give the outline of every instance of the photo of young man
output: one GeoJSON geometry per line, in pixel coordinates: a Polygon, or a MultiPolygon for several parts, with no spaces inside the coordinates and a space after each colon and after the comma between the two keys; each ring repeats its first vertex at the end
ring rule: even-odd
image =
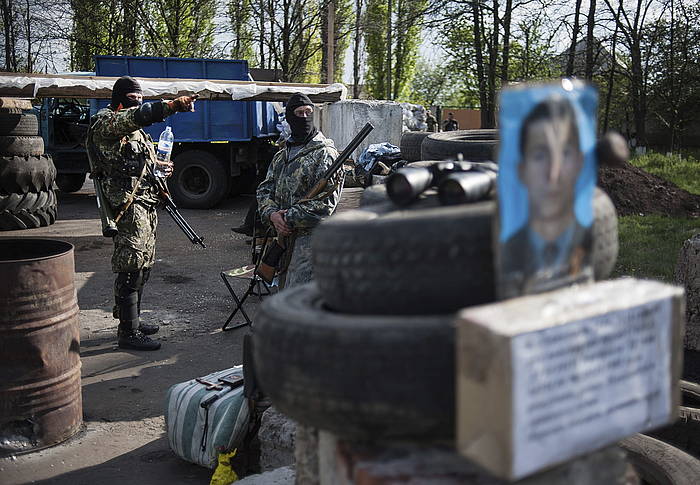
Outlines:
{"type": "MultiPolygon", "coordinates": [[[[584,153],[581,147],[580,129],[573,103],[564,96],[554,93],[539,102],[522,118],[517,136],[520,159],[514,166],[514,179],[526,189],[527,216],[523,223],[502,242],[500,249],[499,294],[504,298],[547,291],[567,284],[589,280],[592,276],[591,261],[592,238],[590,220],[585,224],[577,218],[576,209],[577,197],[584,196],[577,192],[577,182],[584,166],[584,153]]],[[[514,205],[501,203],[501,209],[514,205]]],[[[509,195],[499,193],[500,198],[509,195]]]]}

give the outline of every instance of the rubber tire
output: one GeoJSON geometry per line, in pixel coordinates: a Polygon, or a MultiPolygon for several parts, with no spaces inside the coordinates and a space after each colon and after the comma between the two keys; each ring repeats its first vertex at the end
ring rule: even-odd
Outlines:
{"type": "Polygon", "coordinates": [[[421,160],[421,145],[424,139],[431,134],[430,132],[412,131],[407,131],[402,134],[400,143],[401,157],[407,161],[416,161],[421,160]]]}
{"type": "Polygon", "coordinates": [[[0,155],[11,156],[38,156],[44,154],[44,142],[42,137],[38,136],[0,136],[0,155]]]}
{"type": "Polygon", "coordinates": [[[38,192],[30,192],[23,194],[12,193],[7,195],[0,195],[0,230],[18,230],[29,229],[48,226],[55,222],[57,215],[57,201],[54,189],[38,192]]]}
{"type": "Polygon", "coordinates": [[[55,181],[57,185],[61,192],[66,193],[71,193],[79,191],[85,183],[86,173],[80,173],[77,174],[73,173],[69,173],[67,174],[58,174],[55,181]]]}
{"type": "Polygon", "coordinates": [[[496,161],[498,141],[498,134],[496,130],[457,130],[432,134],[425,138],[421,146],[421,159],[426,160],[457,160],[459,154],[463,155],[465,161],[496,161]]]}
{"type": "Polygon", "coordinates": [[[228,194],[230,178],[223,162],[214,155],[208,152],[200,150],[188,150],[177,155],[174,159],[175,168],[173,176],[168,179],[168,186],[175,201],[180,207],[195,209],[208,209],[215,206],[228,194]],[[202,176],[206,177],[202,182],[203,191],[198,194],[187,185],[197,182],[196,176],[202,176]]]}
{"type": "Polygon", "coordinates": [[[8,135],[23,136],[37,136],[39,127],[37,117],[33,114],[18,114],[0,113],[0,135],[4,136],[8,135]]]}
{"type": "Polygon", "coordinates": [[[253,333],[255,370],[260,387],[282,413],[305,425],[330,431],[342,437],[361,440],[410,439],[454,439],[455,398],[454,389],[454,335],[453,316],[362,316],[337,314],[326,310],[315,282],[287,289],[265,300],[257,314],[253,333]]]}
{"type": "Polygon", "coordinates": [[[328,307],[337,311],[354,314],[405,315],[451,313],[468,306],[495,301],[495,292],[491,235],[495,203],[491,201],[446,207],[440,206],[437,197],[429,197],[413,204],[410,209],[398,209],[390,202],[339,214],[325,221],[314,230],[312,241],[312,257],[315,279],[318,283],[328,307]]]}
{"type": "Polygon", "coordinates": [[[0,190],[6,193],[19,193],[36,192],[48,190],[52,188],[57,172],[50,155],[41,155],[39,156],[0,156],[0,190]]]}
{"type": "MultiPolygon", "coordinates": [[[[445,207],[440,206],[437,197],[429,195],[405,209],[399,209],[389,201],[336,215],[323,222],[315,229],[312,240],[312,257],[315,279],[319,284],[328,307],[337,311],[355,314],[405,315],[414,314],[441,314],[454,312],[464,307],[494,301],[495,295],[492,241],[492,221],[495,215],[495,201],[445,207]]],[[[594,198],[594,244],[592,257],[595,280],[603,280],[609,276],[615,264],[618,252],[618,228],[614,206],[605,192],[596,187],[594,198]]],[[[379,196],[381,189],[372,188],[373,196],[379,196]]]]}
{"type": "Polygon", "coordinates": [[[657,485],[696,485],[700,476],[700,460],[662,441],[640,434],[636,434],[621,441],[620,445],[627,453],[629,461],[641,479],[646,483],[657,485]]]}

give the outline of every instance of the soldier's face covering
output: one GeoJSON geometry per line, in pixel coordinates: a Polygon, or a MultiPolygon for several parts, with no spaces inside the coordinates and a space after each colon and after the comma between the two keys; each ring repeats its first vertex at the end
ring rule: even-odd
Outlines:
{"type": "Polygon", "coordinates": [[[142,102],[142,90],[138,81],[128,76],[123,76],[116,81],[113,88],[112,93],[111,105],[112,109],[116,110],[120,107],[125,108],[140,106],[142,102]]]}
{"type": "Polygon", "coordinates": [[[313,104],[307,96],[301,93],[297,93],[291,96],[287,104],[285,113],[287,121],[291,128],[292,138],[293,142],[297,144],[304,143],[314,136],[316,132],[314,125],[314,114],[315,110],[313,104]]]}

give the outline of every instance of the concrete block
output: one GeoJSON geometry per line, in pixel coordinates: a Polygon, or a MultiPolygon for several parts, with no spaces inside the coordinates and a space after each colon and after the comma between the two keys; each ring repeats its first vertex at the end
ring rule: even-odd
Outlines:
{"type": "Polygon", "coordinates": [[[320,128],[325,136],[333,139],[338,150],[342,151],[368,121],[373,124],[374,129],[353,154],[351,158],[355,161],[365,148],[371,144],[388,142],[399,147],[402,133],[403,113],[401,105],[395,102],[384,101],[346,100],[324,105],[321,110],[320,128]]]}
{"type": "Polygon", "coordinates": [[[675,270],[675,279],[677,283],[685,288],[686,294],[686,324],[684,342],[684,347],[689,350],[700,351],[700,234],[699,234],[685,241],[679,253],[677,264],[675,270]]]}
{"type": "Polygon", "coordinates": [[[295,481],[295,471],[293,467],[289,466],[285,467],[281,467],[261,474],[251,475],[235,482],[238,485],[294,485],[295,481]]]}
{"type": "Polygon", "coordinates": [[[295,463],[294,452],[295,445],[296,423],[292,420],[278,411],[274,407],[270,407],[263,415],[260,428],[258,434],[258,438],[260,442],[260,469],[264,471],[272,470],[281,467],[292,465],[295,463]]]}
{"type": "Polygon", "coordinates": [[[518,479],[610,444],[634,433],[650,429],[675,420],[680,397],[679,382],[682,364],[681,343],[685,311],[683,289],[662,283],[628,278],[565,289],[462,310],[457,322],[457,446],[462,454],[502,478],[518,479]]]}
{"type": "MultiPolygon", "coordinates": [[[[451,445],[396,443],[359,444],[336,439],[332,434],[321,431],[319,450],[321,485],[355,485],[426,484],[455,485],[461,484],[504,485],[509,482],[494,476],[457,453],[451,445]]],[[[624,481],[630,474],[624,452],[614,445],[599,451],[593,452],[518,482],[522,485],[594,485],[624,483],[631,485],[639,482],[632,480],[624,481]]]]}

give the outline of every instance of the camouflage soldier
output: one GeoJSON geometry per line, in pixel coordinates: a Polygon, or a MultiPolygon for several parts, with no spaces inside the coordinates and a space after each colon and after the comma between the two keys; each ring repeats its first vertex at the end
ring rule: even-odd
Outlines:
{"type": "MultiPolygon", "coordinates": [[[[118,334],[118,347],[140,350],[157,350],[161,343],[146,336],[156,333],[160,328],[156,325],[141,323],[139,318],[142,293],[154,263],[157,219],[156,207],[159,203],[157,192],[148,175],[148,167],[158,163],[152,139],[141,128],[163,120],[174,113],[193,110],[194,100],[187,95],[174,100],[142,104],[142,89],[135,79],[125,76],[115,82],[110,106],[99,111],[92,119],[87,139],[97,158],[94,162],[96,171],[91,175],[102,179],[102,188],[115,215],[118,233],[113,239],[112,269],[116,276],[114,287],[115,301],[113,316],[119,319],[118,334]]],[[[172,162],[167,162],[160,168],[169,175],[172,171],[172,162]]]]}
{"type": "Polygon", "coordinates": [[[290,287],[312,280],[310,235],[312,230],[324,218],[332,215],[340,198],[343,184],[343,176],[340,170],[331,178],[326,189],[310,200],[303,200],[305,196],[316,184],[338,155],[332,140],[328,139],[314,127],[314,117],[315,107],[305,94],[297,93],[291,96],[286,106],[285,115],[291,129],[291,135],[284,148],[275,155],[268,170],[266,179],[258,186],[257,197],[261,218],[271,223],[279,236],[288,237],[288,245],[287,256],[291,258],[286,275],[282,275],[280,286],[290,287]]]}

